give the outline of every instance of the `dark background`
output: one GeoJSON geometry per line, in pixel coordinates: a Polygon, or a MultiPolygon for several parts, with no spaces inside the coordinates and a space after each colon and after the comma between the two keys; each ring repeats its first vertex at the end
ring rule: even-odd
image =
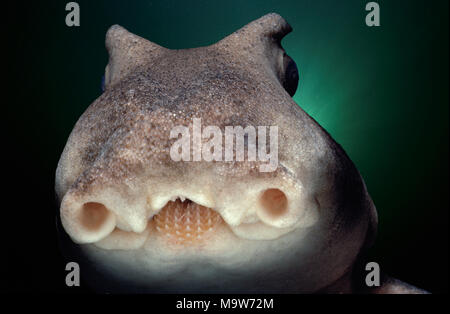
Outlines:
{"type": "Polygon", "coordinates": [[[74,124],[88,105],[100,95],[100,83],[107,61],[104,39],[107,27],[118,23],[133,32],[168,48],[187,48],[211,44],[266,13],[278,12],[295,28],[283,41],[283,46],[299,67],[300,84],[294,100],[313,117],[343,146],[362,174],[379,213],[379,232],[376,244],[370,251],[370,258],[380,264],[382,270],[400,279],[433,292],[448,292],[448,232],[449,186],[448,157],[449,153],[448,50],[448,1],[420,1],[402,0],[378,1],[381,8],[381,28],[368,28],[364,22],[366,1],[301,0],[293,1],[252,0],[238,1],[110,1],[77,1],[81,8],[81,26],[69,28],[65,24],[65,1],[46,1],[14,4],[4,8],[2,21],[7,24],[2,37],[2,50],[7,53],[2,65],[4,77],[2,107],[4,188],[2,210],[1,291],[68,292],[84,292],[83,288],[67,288],[64,284],[64,260],[58,249],[55,218],[58,210],[54,193],[54,175],[59,157],[74,124]]]}

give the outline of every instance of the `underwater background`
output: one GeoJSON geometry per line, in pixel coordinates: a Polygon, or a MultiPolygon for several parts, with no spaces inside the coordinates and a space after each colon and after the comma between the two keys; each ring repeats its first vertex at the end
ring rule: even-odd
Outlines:
{"type": "Polygon", "coordinates": [[[381,27],[367,27],[365,21],[367,1],[300,0],[284,1],[266,0],[126,1],[78,1],[81,11],[81,27],[65,26],[65,6],[68,1],[51,1],[16,4],[5,13],[8,24],[7,50],[11,55],[4,64],[10,86],[5,92],[3,126],[7,132],[8,164],[18,164],[9,170],[14,174],[8,181],[14,200],[10,219],[20,222],[20,230],[7,245],[6,255],[8,284],[1,289],[17,291],[57,291],[67,289],[64,284],[65,273],[63,259],[59,254],[56,240],[55,219],[58,210],[54,193],[54,175],[61,152],[76,121],[85,110],[101,93],[101,80],[108,58],[104,43],[105,34],[110,25],[119,24],[136,34],[168,48],[177,49],[209,45],[269,12],[280,13],[294,29],[281,43],[297,64],[300,76],[299,87],[293,99],[340,143],[362,174],[379,214],[378,237],[368,259],[378,262],[383,272],[432,292],[448,292],[449,126],[448,1],[401,0],[379,1],[381,12],[381,27]],[[23,189],[31,191],[24,196],[23,189]]]}

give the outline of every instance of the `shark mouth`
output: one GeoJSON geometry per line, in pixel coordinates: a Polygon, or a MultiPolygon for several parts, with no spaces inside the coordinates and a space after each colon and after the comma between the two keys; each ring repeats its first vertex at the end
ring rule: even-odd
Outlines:
{"type": "Polygon", "coordinates": [[[163,194],[150,197],[135,199],[131,202],[115,191],[106,189],[85,196],[74,193],[65,194],[61,207],[61,219],[64,229],[77,244],[91,244],[104,249],[131,250],[143,247],[146,251],[161,247],[169,243],[174,247],[204,247],[210,244],[236,238],[248,240],[272,240],[280,237],[299,227],[305,228],[315,223],[318,218],[317,205],[306,200],[296,190],[287,188],[283,190],[268,186],[238,198],[219,198],[210,200],[194,193],[178,193],[174,191],[172,195],[163,194]]]}
{"type": "Polygon", "coordinates": [[[177,199],[177,200],[168,202],[160,212],[152,217],[156,230],[161,235],[167,237],[168,241],[175,244],[187,245],[200,243],[207,239],[209,234],[215,230],[219,226],[226,223],[219,213],[210,208],[202,206],[188,199],[184,200],[177,199]]]}

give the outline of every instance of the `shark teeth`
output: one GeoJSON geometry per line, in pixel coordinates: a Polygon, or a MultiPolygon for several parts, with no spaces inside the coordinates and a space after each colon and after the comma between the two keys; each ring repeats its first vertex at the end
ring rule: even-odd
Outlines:
{"type": "Polygon", "coordinates": [[[169,202],[159,213],[153,216],[152,220],[155,224],[159,234],[166,237],[176,244],[199,244],[203,240],[207,238],[207,234],[217,228],[220,224],[225,223],[220,214],[212,209],[200,205],[189,200],[179,198],[174,201],[169,202]]]}
{"type": "Polygon", "coordinates": [[[172,196],[170,200],[170,201],[174,202],[178,199],[182,202],[184,202],[186,199],[186,197],[182,196],[172,196]]]}

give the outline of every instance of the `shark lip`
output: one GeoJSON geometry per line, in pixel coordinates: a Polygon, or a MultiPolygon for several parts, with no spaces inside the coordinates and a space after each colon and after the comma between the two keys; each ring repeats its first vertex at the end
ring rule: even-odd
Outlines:
{"type": "Polygon", "coordinates": [[[219,213],[212,209],[198,204],[188,199],[184,199],[179,198],[174,201],[169,201],[157,214],[153,216],[151,220],[155,227],[157,233],[167,238],[168,241],[175,244],[190,245],[202,243],[210,234],[216,230],[218,226],[226,223],[219,213]]]}

